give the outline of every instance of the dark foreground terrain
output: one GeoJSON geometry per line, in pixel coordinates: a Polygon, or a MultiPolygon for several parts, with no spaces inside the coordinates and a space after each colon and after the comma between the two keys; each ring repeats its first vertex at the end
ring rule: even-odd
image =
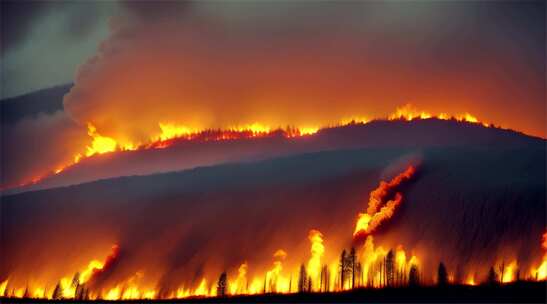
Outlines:
{"type": "MultiPolygon", "coordinates": [[[[454,285],[443,288],[435,287],[403,288],[361,289],[352,291],[332,293],[309,293],[285,295],[281,294],[274,294],[251,296],[240,296],[217,298],[193,298],[174,300],[124,300],[125,303],[439,303],[546,303],[547,282],[520,282],[501,286],[470,286],[454,285]]],[[[83,302],[81,301],[59,301],[28,299],[12,299],[0,298],[1,303],[34,303],[57,302],[83,302]]],[[[109,303],[114,301],[96,300],[88,303],[109,303]]]]}

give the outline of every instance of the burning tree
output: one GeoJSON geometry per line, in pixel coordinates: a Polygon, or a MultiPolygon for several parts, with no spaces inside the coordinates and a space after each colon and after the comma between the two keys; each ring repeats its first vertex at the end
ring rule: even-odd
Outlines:
{"type": "Polygon", "coordinates": [[[307,274],[305,266],[302,264],[300,268],[298,286],[298,292],[301,293],[306,292],[307,290],[307,274]]]}
{"type": "Polygon", "coordinates": [[[385,269],[386,283],[388,287],[393,287],[394,283],[395,270],[394,255],[393,250],[390,250],[387,255],[386,257],[385,264],[385,269]]]}
{"type": "Polygon", "coordinates": [[[63,294],[62,289],[59,282],[55,287],[53,292],[52,295],[52,299],[61,299],[63,298],[63,294]]]}
{"type": "Polygon", "coordinates": [[[340,273],[340,290],[343,290],[346,277],[345,274],[347,271],[347,259],[346,250],[344,249],[341,254],[340,259],[339,269],[340,273]]]}
{"type": "Polygon", "coordinates": [[[218,280],[217,287],[217,296],[222,297],[224,297],[226,294],[227,280],[227,276],[226,272],[223,272],[220,276],[218,280]]]}

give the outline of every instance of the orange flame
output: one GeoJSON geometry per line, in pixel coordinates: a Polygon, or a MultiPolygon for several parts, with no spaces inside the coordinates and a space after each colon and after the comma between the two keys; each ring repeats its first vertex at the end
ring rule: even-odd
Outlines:
{"type": "Polygon", "coordinates": [[[325,249],[323,242],[323,236],[320,231],[312,229],[314,230],[310,230],[308,237],[311,243],[311,256],[308,262],[307,268],[308,274],[312,280],[312,289],[317,290],[320,286],[320,282],[319,278],[321,270],[321,259],[324,253],[325,249]]]}
{"type": "Polygon", "coordinates": [[[489,124],[484,122],[480,122],[478,118],[471,114],[466,112],[462,114],[456,115],[449,115],[445,113],[441,113],[434,115],[428,112],[424,111],[420,111],[415,108],[410,104],[406,104],[401,107],[397,107],[395,112],[388,116],[388,120],[405,120],[410,121],[416,119],[425,119],[434,118],[442,120],[446,120],[453,119],[457,121],[470,123],[481,124],[486,127],[489,127],[489,124]]]}
{"type": "MultiPolygon", "coordinates": [[[[339,279],[340,265],[338,259],[330,263],[330,276],[325,277],[323,271],[327,267],[323,260],[325,249],[323,241],[323,235],[317,230],[311,230],[308,235],[311,246],[310,252],[311,256],[307,264],[307,275],[306,280],[311,279],[309,291],[318,292],[326,291],[324,281],[331,292],[366,286],[374,288],[380,288],[386,286],[404,286],[410,279],[406,276],[411,268],[419,266],[418,258],[404,250],[400,244],[395,250],[389,250],[381,246],[375,246],[373,236],[368,234],[364,245],[357,250],[356,261],[360,265],[359,276],[355,282],[349,282],[356,278],[349,276],[341,283],[339,279]]],[[[240,265],[234,280],[227,282],[227,289],[230,295],[236,295],[270,293],[289,293],[297,291],[291,287],[293,278],[298,278],[299,272],[297,268],[290,271],[284,269],[283,263],[287,258],[287,251],[280,249],[273,254],[274,261],[272,267],[260,276],[255,277],[249,285],[247,277],[249,267],[246,261],[240,265]]],[[[103,290],[92,290],[88,297],[93,300],[112,300],[153,299],[160,298],[156,289],[150,289],[142,286],[142,279],[145,274],[139,271],[126,280],[103,290]]],[[[57,298],[78,300],[77,295],[78,286],[85,286],[95,276],[99,275],[116,260],[119,250],[118,246],[113,246],[111,254],[102,262],[95,260],[90,261],[87,267],[80,272],[79,281],[76,286],[69,276],[61,278],[58,284],[59,290],[55,296],[57,298]]],[[[207,277],[203,277],[198,280],[199,284],[191,288],[181,287],[169,295],[160,297],[165,299],[174,298],[207,297],[217,296],[217,286],[214,280],[207,277]]],[[[52,290],[47,291],[43,286],[23,287],[11,287],[8,294],[8,279],[0,283],[0,296],[11,298],[37,298],[52,299],[54,295],[52,290]]],[[[517,268],[517,261],[513,261],[506,266],[500,282],[506,283],[514,281],[517,268]]],[[[476,285],[474,272],[467,277],[464,283],[472,286],[476,285]]],[[[543,247],[547,250],[547,232],[543,236],[543,247]]],[[[450,283],[456,283],[452,272],[449,277],[450,283]]],[[[545,280],[536,272],[538,280],[545,280]]]]}
{"type": "Polygon", "coordinates": [[[531,271],[533,276],[538,280],[547,280],[547,232],[545,232],[542,237],[542,247],[545,252],[544,253],[542,263],[536,268],[531,271]]]}
{"type": "Polygon", "coordinates": [[[415,174],[416,170],[413,166],[409,166],[405,171],[394,178],[388,183],[381,181],[379,187],[371,192],[366,213],[359,213],[358,218],[354,232],[354,237],[361,235],[367,235],[371,233],[384,221],[392,217],[396,209],[401,202],[403,198],[401,193],[397,192],[392,200],[385,202],[384,206],[380,207],[384,202],[390,191],[392,191],[402,183],[408,180],[415,174]]]}
{"type": "MultiPolygon", "coordinates": [[[[87,158],[102,154],[111,153],[118,151],[128,151],[150,149],[162,149],[170,146],[179,140],[191,140],[214,141],[232,140],[271,136],[275,134],[281,134],[288,139],[311,135],[333,126],[302,126],[282,128],[269,126],[258,122],[245,125],[233,126],[218,130],[211,130],[191,128],[181,123],[165,122],[158,122],[158,133],[150,137],[147,142],[121,142],[112,137],[101,135],[93,123],[88,121],[87,128],[87,133],[90,138],[90,143],[81,151],[75,154],[70,162],[55,165],[50,172],[33,177],[27,182],[21,183],[17,186],[25,186],[35,184],[49,176],[58,174],[87,158]]],[[[468,113],[453,115],[442,113],[435,115],[425,111],[419,111],[410,104],[405,104],[404,106],[396,108],[395,112],[387,116],[389,120],[404,120],[409,121],[417,119],[426,119],[433,118],[443,120],[451,119],[462,122],[481,124],[486,127],[490,127],[486,122],[479,122],[478,118],[468,113]]],[[[343,126],[357,124],[366,124],[379,119],[371,119],[367,116],[355,115],[340,119],[334,126],[343,126]]]]}

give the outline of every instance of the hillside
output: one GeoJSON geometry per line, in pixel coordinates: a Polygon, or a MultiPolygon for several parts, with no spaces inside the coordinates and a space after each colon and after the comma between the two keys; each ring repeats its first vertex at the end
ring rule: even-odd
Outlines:
{"type": "Polygon", "coordinates": [[[352,124],[345,126],[322,129],[317,133],[306,137],[287,138],[278,133],[267,137],[216,141],[186,140],[172,140],[167,148],[119,152],[92,157],[64,170],[59,174],[47,177],[36,184],[25,187],[10,190],[6,193],[18,192],[64,186],[120,176],[143,175],[173,171],[232,162],[264,160],[269,158],[321,151],[343,149],[395,147],[418,149],[433,147],[517,147],[540,146],[545,145],[545,140],[509,130],[505,130],[493,127],[488,128],[478,124],[460,122],[452,120],[425,119],[409,121],[375,121],[365,124],[352,124]]]}
{"type": "Polygon", "coordinates": [[[104,279],[103,284],[117,282],[139,270],[157,279],[161,287],[169,290],[181,282],[191,284],[202,275],[216,277],[224,269],[232,271],[244,260],[262,270],[270,264],[272,252],[281,247],[289,253],[284,266],[291,270],[307,259],[309,247],[306,237],[310,228],[318,229],[325,235],[325,260],[336,259],[342,248],[349,248],[357,213],[365,209],[369,193],[383,179],[391,178],[407,162],[419,163],[418,178],[404,190],[405,201],[392,220],[375,233],[375,242],[388,248],[400,245],[419,257],[425,281],[431,280],[439,261],[443,260],[454,275],[463,276],[472,271],[483,279],[489,266],[502,260],[516,259],[524,272],[541,258],[540,238],[545,226],[545,145],[511,147],[497,146],[483,147],[374,148],[313,153],[243,164],[229,164],[156,175],[117,178],[61,188],[4,196],[2,200],[2,253],[0,279],[10,275],[10,280],[21,280],[30,272],[39,278],[60,277],[76,265],[105,254],[113,243],[121,247],[120,261],[104,279]]]}

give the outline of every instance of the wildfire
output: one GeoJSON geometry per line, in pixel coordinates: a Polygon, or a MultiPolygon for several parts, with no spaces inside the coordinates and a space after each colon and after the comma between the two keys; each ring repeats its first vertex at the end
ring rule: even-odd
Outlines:
{"type": "Polygon", "coordinates": [[[87,147],[87,151],[85,155],[88,157],[97,154],[101,154],[116,151],[118,145],[116,141],[109,137],[102,136],[98,134],[96,128],[90,123],[88,123],[88,135],[93,139],[91,145],[87,147]]]}
{"type": "Polygon", "coordinates": [[[385,201],[391,192],[395,191],[398,186],[412,178],[416,171],[416,170],[413,166],[409,166],[404,172],[398,175],[389,182],[381,181],[379,187],[371,192],[366,213],[359,213],[358,218],[354,232],[354,237],[361,235],[367,235],[374,231],[383,221],[392,217],[395,210],[402,201],[403,197],[400,192],[396,192],[393,199],[385,201]]]}
{"type": "Polygon", "coordinates": [[[538,280],[546,280],[547,278],[547,232],[545,232],[542,237],[542,248],[544,251],[543,259],[542,262],[538,268],[532,270],[532,275],[538,280]]]}
{"type": "Polygon", "coordinates": [[[457,121],[463,122],[474,123],[479,123],[486,127],[489,127],[489,124],[479,121],[478,118],[469,113],[465,113],[453,116],[446,113],[441,113],[434,115],[428,112],[424,111],[420,111],[415,108],[410,104],[407,104],[403,106],[396,108],[395,112],[388,116],[388,120],[405,120],[410,121],[416,119],[425,119],[434,118],[442,120],[446,120],[453,119],[457,121]]]}
{"type": "Polygon", "coordinates": [[[238,275],[235,281],[231,284],[230,289],[232,295],[241,294],[245,294],[247,291],[247,279],[246,275],[247,275],[248,266],[246,262],[243,262],[238,269],[238,275]]]}
{"type": "Polygon", "coordinates": [[[267,283],[264,289],[265,292],[274,292],[272,293],[281,292],[287,292],[289,288],[289,281],[282,274],[283,267],[282,264],[288,254],[284,250],[280,249],[274,253],[274,259],[273,268],[267,272],[265,280],[267,283]]]}
{"type": "MultiPolygon", "coordinates": [[[[412,179],[416,173],[415,166],[411,166],[388,182],[381,181],[377,189],[371,190],[366,213],[359,213],[352,238],[365,237],[365,244],[346,253],[345,249],[339,259],[326,261],[326,248],[323,235],[319,230],[311,229],[307,238],[310,243],[309,259],[298,268],[288,270],[287,264],[288,254],[283,248],[274,252],[272,259],[261,265],[270,265],[262,268],[258,265],[251,265],[246,262],[241,263],[235,273],[228,273],[224,291],[214,277],[203,276],[192,286],[178,286],[166,296],[159,293],[161,286],[153,288],[144,287],[142,283],[143,273],[139,271],[122,282],[101,290],[94,290],[92,286],[95,279],[101,276],[119,256],[119,247],[114,245],[111,252],[104,261],[95,259],[90,261],[85,268],[77,270],[74,276],[66,276],[59,279],[54,289],[47,290],[46,286],[21,287],[10,286],[8,279],[0,283],[0,296],[7,297],[59,299],[99,299],[112,300],[204,297],[269,293],[318,292],[338,291],[362,287],[378,288],[385,287],[404,286],[420,283],[420,261],[416,255],[399,245],[394,249],[375,245],[372,233],[385,221],[391,218],[403,200],[403,195],[400,191],[400,186],[412,179]],[[251,281],[248,277],[249,271],[253,267],[264,270],[259,274],[253,275],[251,281]]],[[[92,124],[88,124],[88,135],[93,139],[85,152],[74,157],[75,164],[86,157],[116,151],[168,147],[173,139],[225,140],[254,137],[269,136],[276,132],[281,132],[288,138],[311,135],[317,132],[319,128],[309,128],[278,130],[257,123],[214,132],[193,129],[172,123],[160,123],[159,128],[162,132],[146,145],[120,144],[113,138],[101,135],[92,124]]],[[[406,106],[398,109],[389,119],[426,119],[434,117],[440,119],[449,119],[447,114],[432,115],[422,111],[413,111],[410,107],[406,106]]],[[[542,246],[545,251],[542,263],[536,268],[531,270],[531,275],[537,280],[547,280],[547,231],[543,236],[542,246]]],[[[518,264],[516,260],[504,266],[499,280],[502,284],[516,280],[518,264]]],[[[355,117],[344,121],[344,124],[369,123],[368,119],[355,117]]],[[[475,279],[476,271],[463,282],[455,282],[453,275],[450,282],[476,285],[475,279]]],[[[470,114],[464,114],[458,120],[474,123],[479,121],[470,114]]],[[[67,167],[59,167],[55,172],[61,172],[67,167]]]]}
{"type": "Polygon", "coordinates": [[[474,286],[476,285],[475,279],[475,275],[474,274],[470,274],[467,278],[465,282],[465,285],[474,286]]]}
{"type": "Polygon", "coordinates": [[[517,261],[512,261],[511,263],[504,267],[502,275],[501,283],[506,283],[513,282],[515,279],[515,273],[517,269],[517,261]]]}
{"type": "Polygon", "coordinates": [[[185,126],[182,126],[171,123],[159,123],[159,126],[161,130],[161,134],[158,136],[157,141],[165,141],[174,138],[186,136],[196,133],[195,130],[193,130],[185,126]]]}
{"type": "MultiPolygon", "coordinates": [[[[311,136],[324,129],[355,124],[366,124],[376,120],[381,120],[386,118],[371,119],[366,116],[355,115],[343,118],[333,125],[329,126],[301,126],[284,128],[271,126],[257,122],[245,125],[233,126],[217,130],[193,128],[186,125],[173,122],[158,122],[157,128],[158,132],[147,141],[143,142],[121,142],[112,137],[102,135],[91,121],[87,123],[87,134],[91,142],[83,150],[75,154],[70,162],[58,164],[47,173],[31,178],[29,182],[20,183],[19,186],[24,186],[34,184],[51,175],[60,174],[68,168],[87,158],[102,154],[111,153],[118,151],[128,151],[150,149],[161,149],[169,147],[179,141],[186,140],[209,141],[221,141],[273,136],[276,134],[280,134],[289,139],[311,136]]],[[[401,107],[396,108],[395,112],[387,116],[387,120],[404,120],[409,121],[417,119],[428,119],[433,118],[443,120],[453,119],[457,121],[478,124],[489,127],[487,123],[479,121],[477,117],[467,113],[456,115],[449,115],[445,113],[434,115],[428,112],[418,110],[409,103],[401,107]]]]}
{"type": "MultiPolygon", "coordinates": [[[[92,283],[103,275],[118,259],[120,250],[117,244],[113,246],[111,252],[104,260],[91,260],[85,268],[77,271],[73,277],[67,276],[60,279],[54,289],[47,290],[44,286],[21,287],[9,286],[9,279],[0,283],[0,297],[17,298],[69,299],[80,300],[90,299],[97,300],[163,299],[255,294],[272,293],[325,292],[346,290],[363,287],[376,288],[406,286],[414,284],[421,284],[421,272],[419,258],[399,245],[392,249],[374,245],[374,237],[369,232],[362,246],[349,251],[343,250],[338,260],[325,261],[326,248],[323,235],[319,230],[311,229],[307,238],[310,243],[309,260],[296,269],[288,269],[283,265],[288,258],[287,250],[277,249],[273,254],[273,263],[264,273],[256,275],[251,282],[247,278],[251,265],[244,261],[237,269],[237,273],[231,275],[224,272],[216,282],[214,278],[204,276],[199,279],[197,286],[181,286],[166,295],[158,293],[161,287],[149,288],[143,286],[142,280],[145,275],[141,270],[114,286],[95,290],[92,283]]],[[[379,199],[369,205],[369,210],[376,211],[388,191],[412,177],[415,171],[413,166],[404,171],[388,183],[382,182],[380,187],[371,193],[371,198],[379,199]]],[[[503,262],[499,265],[501,283],[508,283],[517,280],[518,263],[514,260],[506,266],[503,262]]],[[[533,270],[531,280],[545,280],[545,268],[547,264],[547,231],[543,236],[542,248],[546,251],[541,266],[533,270]]],[[[452,272],[448,277],[451,284],[463,283],[469,285],[476,285],[475,278],[476,272],[472,272],[464,282],[457,282],[452,272]]]]}

